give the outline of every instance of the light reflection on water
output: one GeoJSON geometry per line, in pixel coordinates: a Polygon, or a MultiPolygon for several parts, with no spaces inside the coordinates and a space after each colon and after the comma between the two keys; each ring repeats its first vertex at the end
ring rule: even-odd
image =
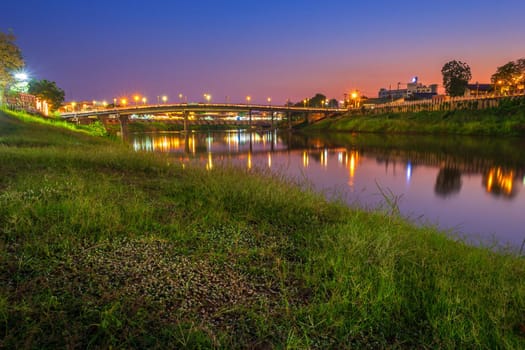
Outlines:
{"type": "Polygon", "coordinates": [[[397,204],[402,214],[414,220],[436,224],[440,227],[467,236],[472,243],[495,241],[502,246],[507,243],[519,248],[525,237],[525,219],[522,212],[525,207],[525,157],[521,151],[525,147],[522,140],[481,139],[460,137],[448,138],[401,136],[358,135],[342,134],[309,136],[271,131],[262,132],[231,131],[225,132],[137,134],[129,138],[135,150],[170,153],[182,162],[197,162],[210,169],[222,163],[234,164],[240,167],[269,169],[283,175],[309,183],[330,198],[342,199],[352,205],[357,204],[363,207],[375,208],[385,203],[384,194],[388,194],[397,204]]]}

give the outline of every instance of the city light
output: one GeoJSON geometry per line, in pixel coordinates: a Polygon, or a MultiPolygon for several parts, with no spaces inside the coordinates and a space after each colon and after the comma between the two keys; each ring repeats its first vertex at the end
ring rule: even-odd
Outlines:
{"type": "Polygon", "coordinates": [[[163,95],[162,98],[163,103],[166,103],[168,99],[169,98],[165,95],[163,95]]]}
{"type": "Polygon", "coordinates": [[[27,81],[29,78],[28,74],[25,72],[18,72],[14,74],[15,79],[19,81],[27,81]]]}
{"type": "Polygon", "coordinates": [[[19,71],[19,72],[14,73],[15,82],[12,84],[10,88],[12,91],[19,92],[27,93],[29,89],[29,77],[27,73],[23,71],[19,71]]]}

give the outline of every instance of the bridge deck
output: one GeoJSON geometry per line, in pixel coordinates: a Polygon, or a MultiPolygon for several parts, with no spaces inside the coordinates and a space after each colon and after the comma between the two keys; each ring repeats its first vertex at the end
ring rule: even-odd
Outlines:
{"type": "Polygon", "coordinates": [[[62,118],[69,119],[67,118],[94,116],[117,115],[123,116],[137,114],[181,113],[196,112],[205,112],[209,113],[216,112],[240,112],[249,113],[254,111],[265,112],[275,112],[286,113],[290,112],[301,113],[338,113],[347,111],[347,109],[339,108],[303,107],[268,105],[229,104],[179,103],[177,104],[144,105],[138,106],[122,107],[106,109],[75,112],[70,112],[62,113],[62,118]]]}

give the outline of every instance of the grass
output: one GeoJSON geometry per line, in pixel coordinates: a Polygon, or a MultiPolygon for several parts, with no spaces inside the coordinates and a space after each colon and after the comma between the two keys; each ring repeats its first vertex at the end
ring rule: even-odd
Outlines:
{"type": "Polygon", "coordinates": [[[417,228],[392,214],[357,210],[323,200],[318,194],[301,191],[293,183],[234,168],[216,168],[212,171],[179,165],[164,157],[133,152],[127,146],[111,140],[24,120],[0,112],[0,348],[243,348],[260,349],[283,348],[525,348],[525,262],[516,256],[468,246],[451,240],[431,227],[417,228]]]}
{"type": "Polygon", "coordinates": [[[305,128],[307,130],[363,132],[386,133],[451,134],[461,135],[512,136],[525,136],[525,97],[514,100],[502,100],[497,108],[481,110],[430,111],[397,113],[389,113],[377,115],[345,116],[334,119],[326,119],[305,128]]]}

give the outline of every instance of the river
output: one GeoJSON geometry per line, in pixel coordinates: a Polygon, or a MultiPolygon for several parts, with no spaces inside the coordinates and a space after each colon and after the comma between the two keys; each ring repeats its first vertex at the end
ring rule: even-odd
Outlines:
{"type": "Polygon", "coordinates": [[[129,140],[136,151],[166,152],[181,162],[199,163],[209,169],[224,163],[252,169],[269,169],[273,173],[292,178],[321,192],[328,198],[338,200],[367,209],[399,210],[402,215],[419,224],[435,225],[456,237],[461,237],[471,244],[510,248],[515,251],[520,249],[525,237],[525,140],[447,136],[432,136],[357,134],[341,133],[313,135],[272,131],[254,132],[234,130],[225,132],[159,133],[131,134],[129,140]]]}

